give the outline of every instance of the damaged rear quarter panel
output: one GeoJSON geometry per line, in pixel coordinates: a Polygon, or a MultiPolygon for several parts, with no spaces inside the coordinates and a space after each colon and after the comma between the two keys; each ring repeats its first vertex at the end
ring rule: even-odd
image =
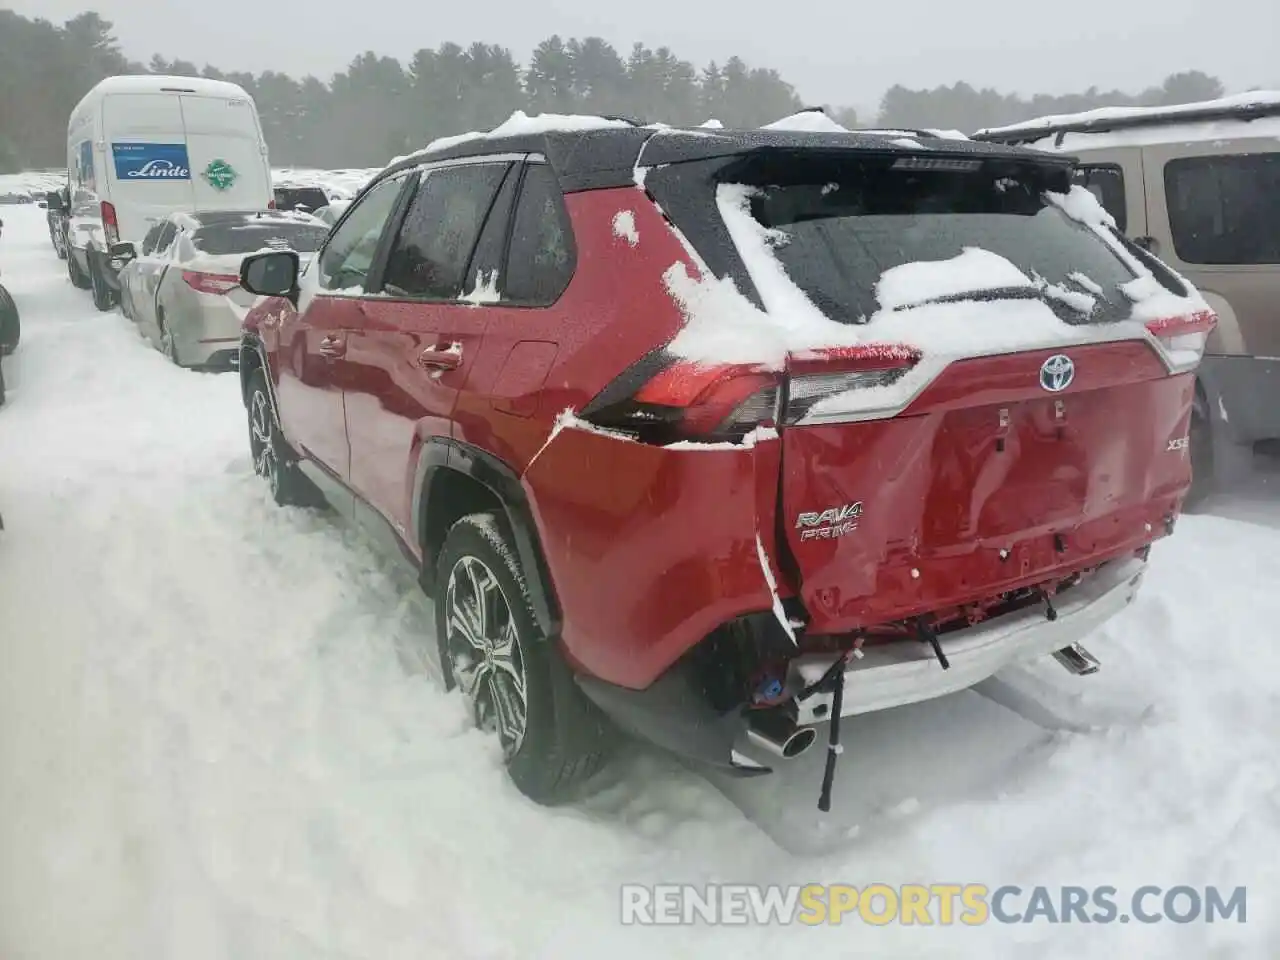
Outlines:
{"type": "Polygon", "coordinates": [[[691,647],[724,622],[745,613],[771,610],[775,601],[760,564],[757,535],[772,558],[780,448],[776,438],[748,446],[670,449],[571,427],[561,431],[535,459],[523,478],[533,508],[550,573],[564,614],[563,647],[575,666],[602,680],[634,689],[645,688],[691,647]]]}

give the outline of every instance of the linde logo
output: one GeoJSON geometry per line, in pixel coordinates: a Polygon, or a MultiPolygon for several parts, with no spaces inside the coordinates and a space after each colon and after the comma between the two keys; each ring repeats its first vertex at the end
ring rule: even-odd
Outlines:
{"type": "Polygon", "coordinates": [[[131,142],[125,143],[115,142],[111,146],[116,180],[131,182],[188,181],[192,179],[186,143],[131,142]]]}
{"type": "Polygon", "coordinates": [[[133,179],[187,179],[191,176],[189,169],[178,165],[169,160],[150,160],[140,167],[125,173],[127,177],[133,179]]]}

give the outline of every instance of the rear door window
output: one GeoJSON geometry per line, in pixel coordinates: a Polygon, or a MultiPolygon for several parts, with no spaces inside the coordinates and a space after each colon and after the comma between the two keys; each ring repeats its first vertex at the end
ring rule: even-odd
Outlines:
{"type": "MultiPolygon", "coordinates": [[[[794,282],[834,321],[864,323],[880,308],[875,287],[885,271],[912,262],[949,260],[974,247],[1003,257],[1030,279],[1040,278],[1083,294],[1101,286],[1104,295],[1087,319],[1094,322],[1126,318],[1130,305],[1117,287],[1135,276],[1093,231],[1069,218],[1047,199],[1045,175],[1029,167],[1017,176],[994,170],[896,169],[888,159],[841,159],[833,161],[774,165],[756,185],[749,209],[757,221],[774,233],[774,252],[794,282]],[[1089,280],[1087,292],[1076,279],[1082,275],[1089,280]]],[[[987,296],[976,292],[966,299],[1000,299],[1010,292],[994,289],[987,296]]],[[[1062,315],[1069,322],[1082,322],[1086,317],[1062,315]]],[[[919,303],[930,302],[929,292],[922,290],[919,303]]]]}
{"type": "Polygon", "coordinates": [[[431,169],[425,173],[408,208],[389,256],[383,278],[384,291],[392,296],[430,300],[451,300],[459,297],[476,242],[500,186],[510,165],[505,163],[479,163],[431,169]]]}
{"type": "Polygon", "coordinates": [[[1221,265],[1280,264],[1280,153],[1191,157],[1168,161],[1164,170],[1167,205],[1174,248],[1179,259],[1188,264],[1221,265]]]}

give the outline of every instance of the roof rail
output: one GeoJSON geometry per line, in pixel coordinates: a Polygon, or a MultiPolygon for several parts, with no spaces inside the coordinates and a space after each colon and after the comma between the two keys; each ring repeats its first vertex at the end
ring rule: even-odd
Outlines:
{"type": "Polygon", "coordinates": [[[1061,145],[1066,134],[1107,132],[1139,128],[1224,120],[1236,120],[1247,122],[1265,117],[1280,116],[1280,101],[1258,101],[1239,104],[1211,106],[1190,110],[1154,110],[1148,113],[1082,119],[1042,125],[1015,125],[978,131],[971,139],[980,141],[1018,144],[1042,140],[1054,135],[1056,145],[1061,145]]]}

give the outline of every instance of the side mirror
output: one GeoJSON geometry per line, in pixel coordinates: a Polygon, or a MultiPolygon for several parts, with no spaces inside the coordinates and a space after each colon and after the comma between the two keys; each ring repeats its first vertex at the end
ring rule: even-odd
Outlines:
{"type": "Polygon", "coordinates": [[[297,300],[300,263],[298,254],[292,250],[257,254],[245,258],[242,262],[239,275],[241,287],[250,292],[262,296],[286,297],[296,304],[297,300]]]}
{"type": "Polygon", "coordinates": [[[137,250],[132,242],[117,242],[109,247],[109,266],[114,272],[118,273],[137,258],[137,250]]]}
{"type": "Polygon", "coordinates": [[[47,209],[57,212],[62,211],[65,207],[60,191],[51,191],[46,194],[45,201],[47,209]]]}

